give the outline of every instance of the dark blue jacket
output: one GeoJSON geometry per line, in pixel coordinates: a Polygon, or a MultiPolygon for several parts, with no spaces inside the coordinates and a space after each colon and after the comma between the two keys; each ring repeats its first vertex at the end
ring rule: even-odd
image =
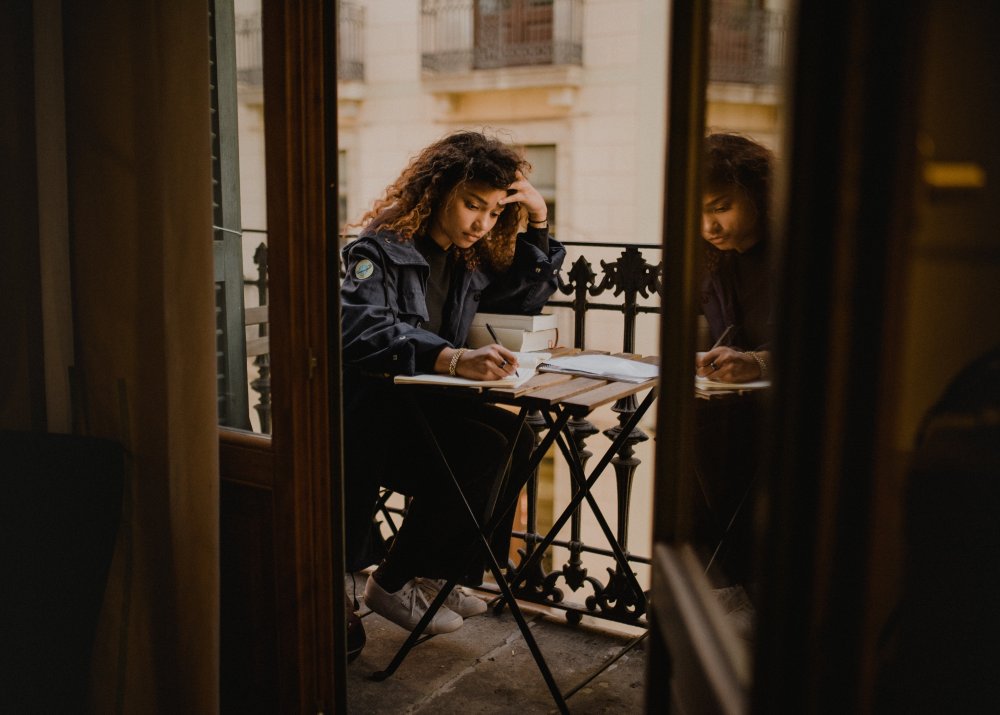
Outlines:
{"type": "Polygon", "coordinates": [[[542,231],[532,229],[518,236],[513,264],[507,272],[500,274],[487,270],[468,271],[461,267],[453,274],[451,291],[444,307],[440,336],[420,327],[427,319],[426,290],[429,266],[412,241],[402,241],[392,232],[364,234],[344,248],[346,275],[341,287],[343,356],[345,371],[352,368],[368,374],[411,374],[430,371],[436,356],[445,346],[458,347],[465,345],[472,320],[478,310],[530,314],[538,313],[557,287],[557,274],[565,256],[565,248],[542,231]],[[547,243],[547,253],[538,247],[547,243]]]}
{"type": "Polygon", "coordinates": [[[716,268],[702,280],[702,312],[708,321],[712,343],[731,325],[735,327],[724,344],[739,350],[769,350],[773,337],[774,321],[772,292],[774,283],[766,242],[759,242],[744,253],[733,251],[724,251],[716,268]]]}
{"type": "Polygon", "coordinates": [[[442,311],[441,336],[420,327],[428,318],[425,294],[430,267],[411,241],[400,241],[395,233],[364,234],[343,249],[346,274],[341,287],[344,421],[345,445],[345,530],[348,567],[355,570],[375,562],[384,554],[382,543],[371,523],[379,486],[385,484],[387,450],[411,449],[416,423],[388,376],[431,371],[437,354],[446,346],[464,346],[473,317],[478,310],[529,314],[538,313],[557,287],[557,274],[565,257],[565,249],[542,230],[532,229],[518,237],[513,264],[504,274],[458,267],[452,275],[450,292],[442,311]]]}

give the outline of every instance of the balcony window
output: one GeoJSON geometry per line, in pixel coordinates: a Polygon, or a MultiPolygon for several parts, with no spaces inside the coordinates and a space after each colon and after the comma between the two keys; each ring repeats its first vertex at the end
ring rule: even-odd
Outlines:
{"type": "Polygon", "coordinates": [[[522,66],[582,64],[582,0],[422,0],[422,65],[424,70],[443,73],[522,66]]]}
{"type": "Polygon", "coordinates": [[[787,34],[786,25],[786,13],[748,6],[740,6],[718,1],[713,3],[710,34],[710,81],[715,82],[752,84],[756,85],[775,84],[781,76],[787,34]]]}
{"type": "Polygon", "coordinates": [[[337,76],[338,80],[360,81],[364,79],[364,46],[363,42],[364,20],[364,8],[357,3],[346,0],[341,0],[339,4],[339,10],[337,46],[338,55],[337,76]]]}

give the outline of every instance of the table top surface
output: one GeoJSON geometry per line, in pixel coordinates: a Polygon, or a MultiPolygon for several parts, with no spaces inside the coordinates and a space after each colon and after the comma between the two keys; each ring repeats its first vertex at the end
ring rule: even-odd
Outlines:
{"type": "MultiPolygon", "coordinates": [[[[430,390],[447,390],[449,394],[467,394],[489,402],[524,407],[534,410],[548,410],[561,409],[575,416],[584,416],[601,406],[656,387],[659,380],[654,378],[638,383],[621,381],[606,377],[575,375],[551,372],[538,372],[526,382],[516,387],[473,388],[466,391],[463,387],[422,385],[411,385],[430,390]]],[[[557,348],[546,351],[555,356],[582,354],[601,354],[630,359],[649,364],[659,364],[659,356],[643,356],[635,354],[616,353],[568,348],[557,348]]],[[[730,388],[723,390],[695,390],[695,397],[712,400],[743,395],[753,391],[734,383],[730,388]]]]}
{"type": "MultiPolygon", "coordinates": [[[[483,390],[486,398],[495,402],[528,407],[534,409],[550,410],[558,407],[575,415],[586,415],[598,407],[655,387],[658,381],[654,378],[639,383],[619,381],[611,378],[547,372],[539,372],[526,382],[514,388],[492,388],[483,390]]],[[[658,357],[619,353],[614,356],[651,364],[658,364],[658,357]]],[[[584,351],[569,349],[558,349],[551,351],[554,355],[567,355],[587,353],[597,354],[598,351],[584,351]]]]}
{"type": "MultiPolygon", "coordinates": [[[[435,392],[444,391],[450,395],[463,395],[488,402],[528,408],[534,410],[563,410],[574,416],[585,416],[598,407],[656,387],[658,381],[655,377],[638,383],[621,381],[606,377],[575,375],[552,372],[538,372],[527,381],[515,387],[446,386],[416,383],[409,383],[406,387],[435,392]]],[[[554,356],[581,354],[612,354],[605,351],[582,350],[570,348],[556,348],[545,351],[554,356]]],[[[658,357],[618,353],[613,356],[630,359],[649,364],[658,364],[658,357]]]]}

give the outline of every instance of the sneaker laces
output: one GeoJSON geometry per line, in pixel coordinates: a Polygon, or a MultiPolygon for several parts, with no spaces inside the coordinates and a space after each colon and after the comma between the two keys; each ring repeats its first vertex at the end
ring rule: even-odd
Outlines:
{"type": "MultiPolygon", "coordinates": [[[[457,607],[461,608],[461,603],[468,599],[477,598],[466,593],[460,585],[456,584],[449,593],[445,600],[443,605],[448,607],[452,610],[458,612],[457,607]]],[[[424,578],[420,580],[420,586],[425,592],[425,596],[433,600],[441,590],[445,587],[446,583],[445,579],[438,579],[424,578]]]]}
{"type": "Polygon", "coordinates": [[[411,616],[416,614],[418,606],[421,610],[420,617],[429,609],[430,603],[419,583],[415,583],[415,580],[411,580],[404,585],[400,590],[398,596],[399,600],[405,603],[409,606],[411,616]]]}

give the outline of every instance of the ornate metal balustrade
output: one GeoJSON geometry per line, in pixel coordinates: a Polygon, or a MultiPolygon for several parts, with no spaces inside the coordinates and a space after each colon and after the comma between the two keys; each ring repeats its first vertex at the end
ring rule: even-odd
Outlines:
{"type": "Polygon", "coordinates": [[[729,82],[761,85],[778,83],[783,66],[787,39],[786,16],[785,12],[746,7],[728,7],[716,2],[711,7],[709,80],[713,82],[729,82]]]}
{"type": "MultiPolygon", "coordinates": [[[[587,316],[594,311],[609,311],[621,314],[621,352],[635,353],[637,318],[643,314],[659,314],[663,289],[661,246],[652,244],[566,242],[568,258],[559,276],[559,290],[548,303],[550,310],[571,310],[573,318],[573,347],[587,348],[587,316]],[[609,257],[598,259],[600,271],[595,270],[593,258],[597,250],[609,257]]],[[[515,594],[524,600],[546,604],[566,611],[567,620],[575,624],[585,615],[637,625],[646,625],[646,594],[635,594],[616,562],[604,581],[589,573],[583,564],[583,554],[594,554],[614,561],[610,548],[587,544],[582,539],[582,507],[571,517],[569,539],[556,539],[551,546],[569,552],[562,567],[546,569],[542,558],[515,594]]],[[[635,446],[649,439],[647,434],[636,427],[611,461],[616,485],[617,538],[631,563],[649,565],[650,557],[629,553],[628,545],[632,484],[642,461],[635,454],[635,446]]],[[[539,532],[538,475],[527,483],[526,530],[513,532],[511,536],[524,542],[519,563],[528,558],[545,536],[539,532]]],[[[262,355],[255,359],[260,375],[250,384],[260,397],[256,408],[264,433],[270,428],[270,392],[268,355],[262,355]]],[[[588,440],[595,438],[600,430],[587,419],[573,419],[568,426],[585,470],[592,453],[587,446],[588,440]]],[[[260,305],[267,303],[267,247],[262,242],[253,256],[259,275],[246,283],[257,287],[260,305]]],[[[634,395],[612,405],[619,423],[600,433],[613,442],[638,406],[634,395]]],[[[405,516],[405,508],[387,506],[383,495],[384,525],[391,535],[396,529],[395,521],[405,516]]],[[[529,414],[528,423],[539,433],[545,426],[541,413],[529,414]]],[[[509,563],[508,574],[512,574],[518,564],[509,563]]],[[[260,334],[266,337],[266,324],[260,334]]]]}
{"type": "MultiPolygon", "coordinates": [[[[255,323],[257,330],[256,340],[261,349],[257,350],[248,350],[248,354],[255,353],[253,363],[257,370],[257,376],[249,382],[250,388],[258,394],[258,400],[253,406],[258,416],[261,433],[269,434],[271,430],[271,402],[270,357],[268,346],[269,325],[265,318],[264,322],[255,323]]],[[[257,269],[257,278],[245,280],[243,284],[257,287],[258,305],[266,309],[268,302],[268,246],[263,240],[254,251],[253,261],[257,269]]],[[[252,338],[248,338],[248,349],[251,343],[252,338]]],[[[248,329],[252,330],[253,326],[248,323],[248,329]]]]}
{"type": "MultiPolygon", "coordinates": [[[[622,313],[622,352],[635,352],[636,318],[643,313],[660,313],[662,262],[650,263],[646,255],[661,253],[658,245],[564,242],[570,254],[570,261],[559,275],[559,293],[548,303],[551,308],[572,309],[574,326],[573,345],[582,349],[587,347],[586,336],[587,314],[591,311],[613,311],[622,313]],[[601,274],[595,273],[592,262],[582,250],[621,249],[621,254],[613,260],[600,260],[601,274]],[[599,301],[602,296],[616,299],[599,301]]],[[[645,624],[646,594],[635,594],[618,565],[608,571],[608,581],[603,583],[583,566],[582,554],[593,553],[612,559],[611,549],[588,545],[581,540],[582,508],[571,516],[569,540],[555,540],[552,545],[569,551],[568,560],[559,568],[546,572],[541,560],[517,591],[519,598],[565,609],[569,622],[578,623],[583,614],[633,624],[645,624]],[[567,600],[564,588],[576,593],[585,590],[583,602],[567,600]]],[[[650,564],[649,557],[631,554],[628,549],[629,513],[634,476],[641,463],[633,451],[636,445],[649,439],[643,431],[635,428],[611,462],[615,472],[617,504],[617,539],[631,563],[650,564]]],[[[537,474],[527,484],[526,531],[512,534],[526,543],[519,552],[522,564],[545,536],[538,532],[537,474]]],[[[572,419],[568,426],[584,468],[593,453],[587,449],[587,441],[599,431],[588,419],[572,419]]],[[[618,416],[618,424],[602,432],[607,439],[614,441],[637,408],[636,396],[617,401],[612,409],[618,416]]],[[[545,426],[541,414],[529,415],[528,422],[538,434],[545,426]]]]}
{"type": "Polygon", "coordinates": [[[422,0],[421,12],[422,68],[430,72],[455,73],[492,68],[537,65],[580,65],[582,61],[582,0],[422,0]]]}

